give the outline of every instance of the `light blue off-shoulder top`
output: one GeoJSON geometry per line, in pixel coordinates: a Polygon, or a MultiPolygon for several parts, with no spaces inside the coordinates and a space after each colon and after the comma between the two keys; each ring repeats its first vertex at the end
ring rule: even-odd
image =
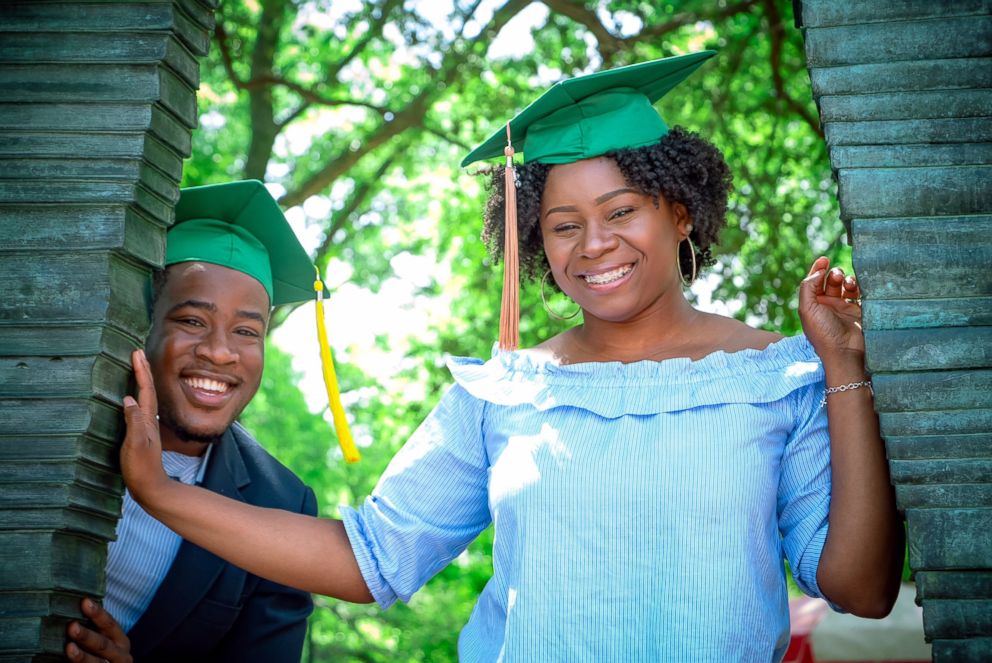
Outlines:
{"type": "Polygon", "coordinates": [[[494,524],[493,572],[458,640],[461,661],[714,661],[778,661],[790,640],[783,557],[787,557],[800,588],[819,597],[816,572],[827,529],[830,489],[829,441],[825,411],[819,406],[824,387],[822,365],[803,335],[775,342],[764,350],[712,354],[700,359],[560,365],[530,352],[496,352],[491,360],[453,359],[448,362],[455,383],[391,463],[370,497],[356,509],[342,507],[343,519],[362,572],[375,600],[385,609],[397,599],[406,600],[462,551],[490,522],[494,524]]]}

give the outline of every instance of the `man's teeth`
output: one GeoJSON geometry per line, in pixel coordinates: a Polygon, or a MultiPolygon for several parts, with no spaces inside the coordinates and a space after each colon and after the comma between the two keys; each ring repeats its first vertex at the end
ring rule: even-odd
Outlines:
{"type": "Polygon", "coordinates": [[[627,265],[611,271],[599,274],[591,275],[584,275],[585,280],[589,283],[594,284],[606,284],[617,280],[623,277],[631,271],[633,265],[627,265]]]}
{"type": "Polygon", "coordinates": [[[229,386],[227,383],[205,378],[186,378],[184,381],[190,386],[195,389],[218,393],[224,393],[228,390],[229,386]]]}

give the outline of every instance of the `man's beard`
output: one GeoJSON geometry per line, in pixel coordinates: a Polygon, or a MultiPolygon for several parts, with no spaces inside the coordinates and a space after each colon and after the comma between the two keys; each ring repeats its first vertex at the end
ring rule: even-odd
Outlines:
{"type": "Polygon", "coordinates": [[[160,426],[168,427],[180,441],[190,443],[213,444],[221,442],[224,430],[219,433],[202,434],[191,430],[178,421],[170,409],[165,408],[159,411],[159,420],[160,426]]]}

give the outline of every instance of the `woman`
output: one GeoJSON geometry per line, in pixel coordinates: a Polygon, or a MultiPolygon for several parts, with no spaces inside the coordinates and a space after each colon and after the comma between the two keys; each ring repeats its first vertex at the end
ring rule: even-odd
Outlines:
{"type": "MultiPolygon", "coordinates": [[[[387,469],[373,494],[358,510],[344,508],[342,523],[247,506],[167,479],[160,468],[152,377],[140,352],[134,357],[140,400],[124,399],[128,431],[121,462],[131,494],[148,511],[188,539],[249,570],[278,582],[353,601],[377,601],[384,607],[409,596],[463,550],[491,522],[495,523],[494,572],[459,640],[460,657],[470,661],[780,660],[789,642],[783,552],[801,588],[857,615],[886,615],[895,598],[902,558],[902,536],[864,366],[857,283],[819,257],[800,287],[800,312],[806,336],[785,339],[691,307],[682,293],[723,225],[730,177],[718,150],[689,132],[668,129],[651,105],[712,54],[703,52],[595,74],[561,83],[511,121],[508,128],[527,160],[510,192],[497,182],[488,208],[486,234],[492,244],[504,210],[520,235],[520,262],[526,274],[548,273],[582,311],[582,323],[530,350],[514,351],[512,275],[499,350],[490,361],[456,360],[449,364],[456,383],[387,469]],[[512,220],[512,193],[520,195],[519,222],[512,220]]],[[[502,137],[497,134],[465,160],[500,155],[502,137]]]]}

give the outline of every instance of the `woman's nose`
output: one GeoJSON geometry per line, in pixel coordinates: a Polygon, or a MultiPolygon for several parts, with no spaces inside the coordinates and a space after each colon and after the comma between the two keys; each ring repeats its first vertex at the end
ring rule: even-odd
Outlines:
{"type": "Polygon", "coordinates": [[[615,233],[603,224],[595,223],[591,223],[586,226],[582,239],[581,249],[582,253],[585,257],[595,258],[604,254],[617,247],[619,240],[615,233]]]}

